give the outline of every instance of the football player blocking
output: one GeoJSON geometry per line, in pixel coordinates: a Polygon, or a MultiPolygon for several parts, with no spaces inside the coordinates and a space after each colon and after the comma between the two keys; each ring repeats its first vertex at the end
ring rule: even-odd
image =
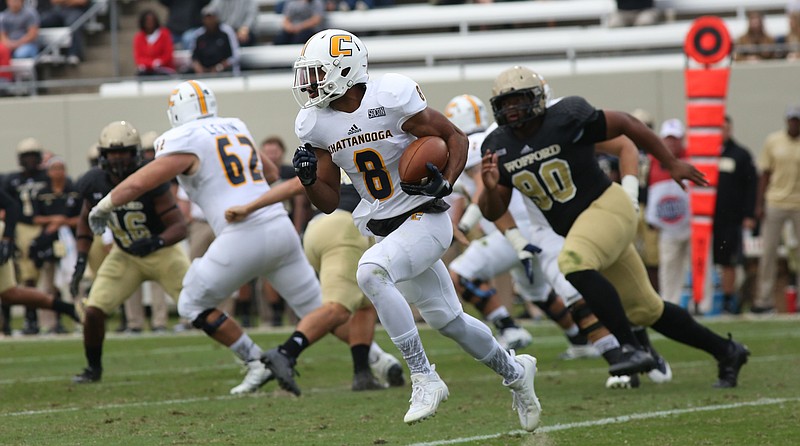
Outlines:
{"type": "Polygon", "coordinates": [[[447,399],[449,391],[425,353],[409,304],[415,304],[428,325],[454,340],[468,353],[504,378],[503,384],[511,390],[522,428],[532,432],[539,424],[540,406],[534,391],[535,358],[528,355],[515,356],[499,346],[486,325],[464,313],[446,268],[440,258],[452,240],[452,226],[441,198],[453,192],[451,185],[462,171],[466,157],[467,137],[440,113],[429,107],[418,85],[410,79],[396,73],[370,80],[367,71],[367,49],[358,37],[346,31],[329,29],[310,37],[295,63],[294,96],[302,107],[295,121],[295,131],[303,145],[294,153],[293,164],[310,200],[324,213],[334,212],[339,201],[340,167],[349,177],[362,199],[353,213],[355,225],[366,235],[375,235],[377,243],[366,251],[358,263],[357,283],[376,308],[382,324],[408,364],[412,382],[411,405],[403,421],[414,423],[433,416],[441,402],[447,399]],[[418,137],[438,136],[448,144],[449,160],[443,171],[431,166],[429,180],[425,185],[401,183],[398,170],[399,159],[408,145],[418,137]]]}
{"type": "MultiPolygon", "coordinates": [[[[89,212],[88,225],[95,234],[102,233],[118,213],[130,207],[126,205],[162,183],[176,177],[192,201],[198,204],[208,218],[216,237],[205,254],[188,266],[178,300],[178,314],[228,348],[247,365],[248,371],[242,383],[230,390],[232,394],[253,392],[274,377],[284,389],[299,395],[300,391],[293,379],[295,359],[303,349],[344,322],[321,303],[319,283],[312,268],[304,256],[297,234],[282,205],[276,204],[262,208],[236,224],[227,224],[224,216],[225,210],[232,205],[249,203],[269,189],[249,131],[240,119],[218,117],[215,96],[207,86],[198,81],[188,81],[179,85],[170,95],[168,115],[173,128],[158,138],[156,159],[129,175],[102,198],[89,212]],[[286,344],[264,353],[234,320],[215,308],[236,289],[256,276],[265,276],[302,320],[286,344]]],[[[159,210],[161,215],[180,214],[174,206],[159,210]]],[[[178,281],[183,274],[172,274],[178,281]]],[[[101,272],[109,260],[105,259],[101,272]]]]}
{"type": "Polygon", "coordinates": [[[642,364],[654,364],[628,325],[648,326],[672,339],[705,351],[718,361],[718,380],[715,387],[736,387],[740,368],[746,363],[749,352],[743,345],[715,334],[695,321],[686,310],[661,300],[650,284],[643,264],[632,245],[637,219],[631,199],[620,186],[611,182],[600,169],[594,157],[594,144],[623,134],[655,156],[669,170],[676,181],[687,179],[703,185],[706,181],[697,169],[674,158],[656,135],[642,123],[626,113],[596,109],[579,97],[567,97],[546,109],[543,83],[536,73],[523,67],[514,67],[501,73],[495,80],[491,102],[495,117],[500,127],[486,138],[483,145],[482,176],[485,187],[479,198],[480,211],[490,220],[499,218],[507,209],[513,188],[517,188],[539,207],[556,233],[565,237],[564,246],[558,258],[559,269],[584,298],[600,320],[616,337],[633,358],[640,358],[642,364]]]}

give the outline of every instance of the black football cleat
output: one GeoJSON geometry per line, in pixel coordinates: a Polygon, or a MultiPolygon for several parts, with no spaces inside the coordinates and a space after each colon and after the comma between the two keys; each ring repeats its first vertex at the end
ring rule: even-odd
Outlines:
{"type": "Polygon", "coordinates": [[[646,373],[656,367],[657,363],[651,354],[644,350],[635,348],[628,344],[621,346],[621,359],[613,364],[609,365],[609,374],[613,376],[630,375],[634,375],[640,373],[646,373]]]}
{"type": "Polygon", "coordinates": [[[742,366],[747,363],[750,352],[743,344],[733,341],[729,333],[729,342],[727,354],[723,357],[718,359],[718,381],[712,386],[716,388],[732,388],[737,387],[738,375],[742,366]]]}
{"type": "Polygon", "coordinates": [[[271,370],[274,376],[277,380],[281,388],[299,396],[301,395],[301,391],[294,378],[297,373],[294,368],[296,360],[281,353],[276,347],[262,354],[261,360],[267,368],[271,370]]]}
{"type": "Polygon", "coordinates": [[[72,382],[76,384],[84,384],[97,382],[101,381],[102,371],[91,367],[87,367],[79,374],[72,377],[72,382]]]}
{"type": "Polygon", "coordinates": [[[354,391],[383,390],[386,386],[378,381],[375,377],[370,370],[365,370],[355,374],[353,378],[352,389],[354,391]]]}

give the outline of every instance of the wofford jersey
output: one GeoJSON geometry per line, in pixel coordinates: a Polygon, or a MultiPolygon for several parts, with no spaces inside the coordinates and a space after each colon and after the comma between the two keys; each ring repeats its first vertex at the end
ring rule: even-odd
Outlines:
{"type": "MultiPolygon", "coordinates": [[[[147,192],[137,199],[129,202],[123,206],[114,210],[109,221],[109,226],[112,231],[115,243],[126,252],[132,243],[137,240],[150,238],[159,234],[164,231],[165,227],[155,210],[154,199],[166,193],[170,193],[170,184],[166,182],[147,192]]],[[[90,209],[112,190],[114,186],[111,182],[109,175],[100,168],[95,167],[91,169],[79,179],[76,187],[82,199],[86,201],[90,209]]]]}
{"type": "Polygon", "coordinates": [[[482,146],[483,152],[492,151],[498,153],[498,166],[500,174],[500,184],[518,189],[539,207],[555,231],[564,237],[580,213],[585,209],[609,187],[611,182],[600,168],[595,158],[594,144],[606,139],[605,115],[580,97],[567,97],[548,108],[539,130],[532,136],[524,140],[517,139],[509,126],[503,126],[488,135],[482,146]]]}
{"type": "Polygon", "coordinates": [[[375,208],[369,215],[369,219],[383,219],[396,216],[430,201],[430,197],[408,195],[401,190],[398,169],[399,160],[405,149],[416,137],[403,131],[401,127],[408,119],[426,108],[427,103],[417,84],[405,76],[390,73],[369,81],[359,109],[351,113],[339,112],[328,107],[303,109],[298,114],[295,125],[295,132],[302,143],[310,143],[313,147],[328,150],[334,163],[346,172],[362,199],[361,207],[367,202],[372,203],[375,208]]]}
{"type": "MultiPolygon", "coordinates": [[[[190,122],[168,131],[156,140],[156,158],[172,154],[185,153],[196,155],[201,164],[193,175],[179,175],[178,180],[190,199],[200,207],[217,236],[227,224],[224,215],[225,211],[232,206],[248,204],[270,189],[263,175],[263,167],[250,133],[246,126],[241,120],[234,118],[210,117],[190,122]]],[[[279,215],[287,215],[282,204],[277,203],[254,212],[246,221],[255,222],[267,220],[279,215]]]]}

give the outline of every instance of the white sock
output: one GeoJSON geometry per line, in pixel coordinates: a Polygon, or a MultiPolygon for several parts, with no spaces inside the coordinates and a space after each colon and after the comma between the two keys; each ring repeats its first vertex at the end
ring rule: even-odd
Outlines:
{"type": "Polygon", "coordinates": [[[392,338],[393,343],[398,347],[407,363],[411,374],[431,374],[431,366],[423,348],[417,328],[415,327],[410,331],[396,338],[392,338]]]}
{"type": "Polygon", "coordinates": [[[611,334],[609,334],[596,341],[592,343],[594,347],[596,347],[601,354],[606,352],[614,348],[621,347],[616,337],[611,334]]]}
{"type": "Polygon", "coordinates": [[[370,364],[374,363],[380,359],[381,355],[385,353],[379,345],[374,341],[370,344],[370,349],[368,355],[368,360],[370,364]]]}
{"type": "Polygon", "coordinates": [[[504,378],[504,382],[506,385],[518,379],[524,372],[523,367],[504,349],[498,345],[487,357],[479,360],[504,378]]]}
{"type": "Polygon", "coordinates": [[[234,353],[238,357],[243,361],[247,362],[260,359],[263,350],[245,333],[229,347],[234,353]]]}
{"type": "Polygon", "coordinates": [[[501,306],[496,309],[492,311],[489,315],[485,316],[487,321],[492,323],[503,318],[510,316],[509,312],[505,306],[501,306]]]}
{"type": "Polygon", "coordinates": [[[564,330],[565,335],[569,337],[571,337],[575,336],[579,333],[579,329],[577,325],[573,324],[572,326],[567,329],[564,330]]]}

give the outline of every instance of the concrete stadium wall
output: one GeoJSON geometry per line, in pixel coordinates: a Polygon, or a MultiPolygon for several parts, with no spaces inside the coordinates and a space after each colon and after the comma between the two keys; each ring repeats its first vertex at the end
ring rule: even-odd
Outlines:
{"type": "MultiPolygon", "coordinates": [[[[149,130],[164,131],[170,127],[165,113],[167,98],[158,96],[102,98],[97,95],[66,95],[26,98],[8,98],[0,100],[0,116],[4,117],[0,131],[0,173],[17,169],[15,150],[18,141],[30,135],[40,139],[47,149],[66,158],[71,175],[76,176],[87,169],[86,151],[104,125],[114,120],[129,119],[142,133],[149,130]]],[[[767,134],[784,127],[783,111],[788,103],[800,103],[800,63],[764,62],[757,64],[742,64],[734,67],[731,78],[728,109],[734,120],[734,135],[756,153],[767,134]]],[[[638,107],[648,109],[658,121],[674,117],[684,118],[683,72],[678,70],[565,76],[546,76],[556,95],[582,95],[599,108],[630,111],[638,107]]],[[[297,110],[290,89],[217,93],[220,115],[239,117],[244,120],[257,140],[273,134],[281,136],[287,144],[289,158],[297,142],[292,129],[297,110]]],[[[492,81],[488,79],[483,81],[448,82],[422,82],[421,86],[432,106],[441,110],[452,96],[464,93],[476,94],[488,104],[492,81]]]]}

